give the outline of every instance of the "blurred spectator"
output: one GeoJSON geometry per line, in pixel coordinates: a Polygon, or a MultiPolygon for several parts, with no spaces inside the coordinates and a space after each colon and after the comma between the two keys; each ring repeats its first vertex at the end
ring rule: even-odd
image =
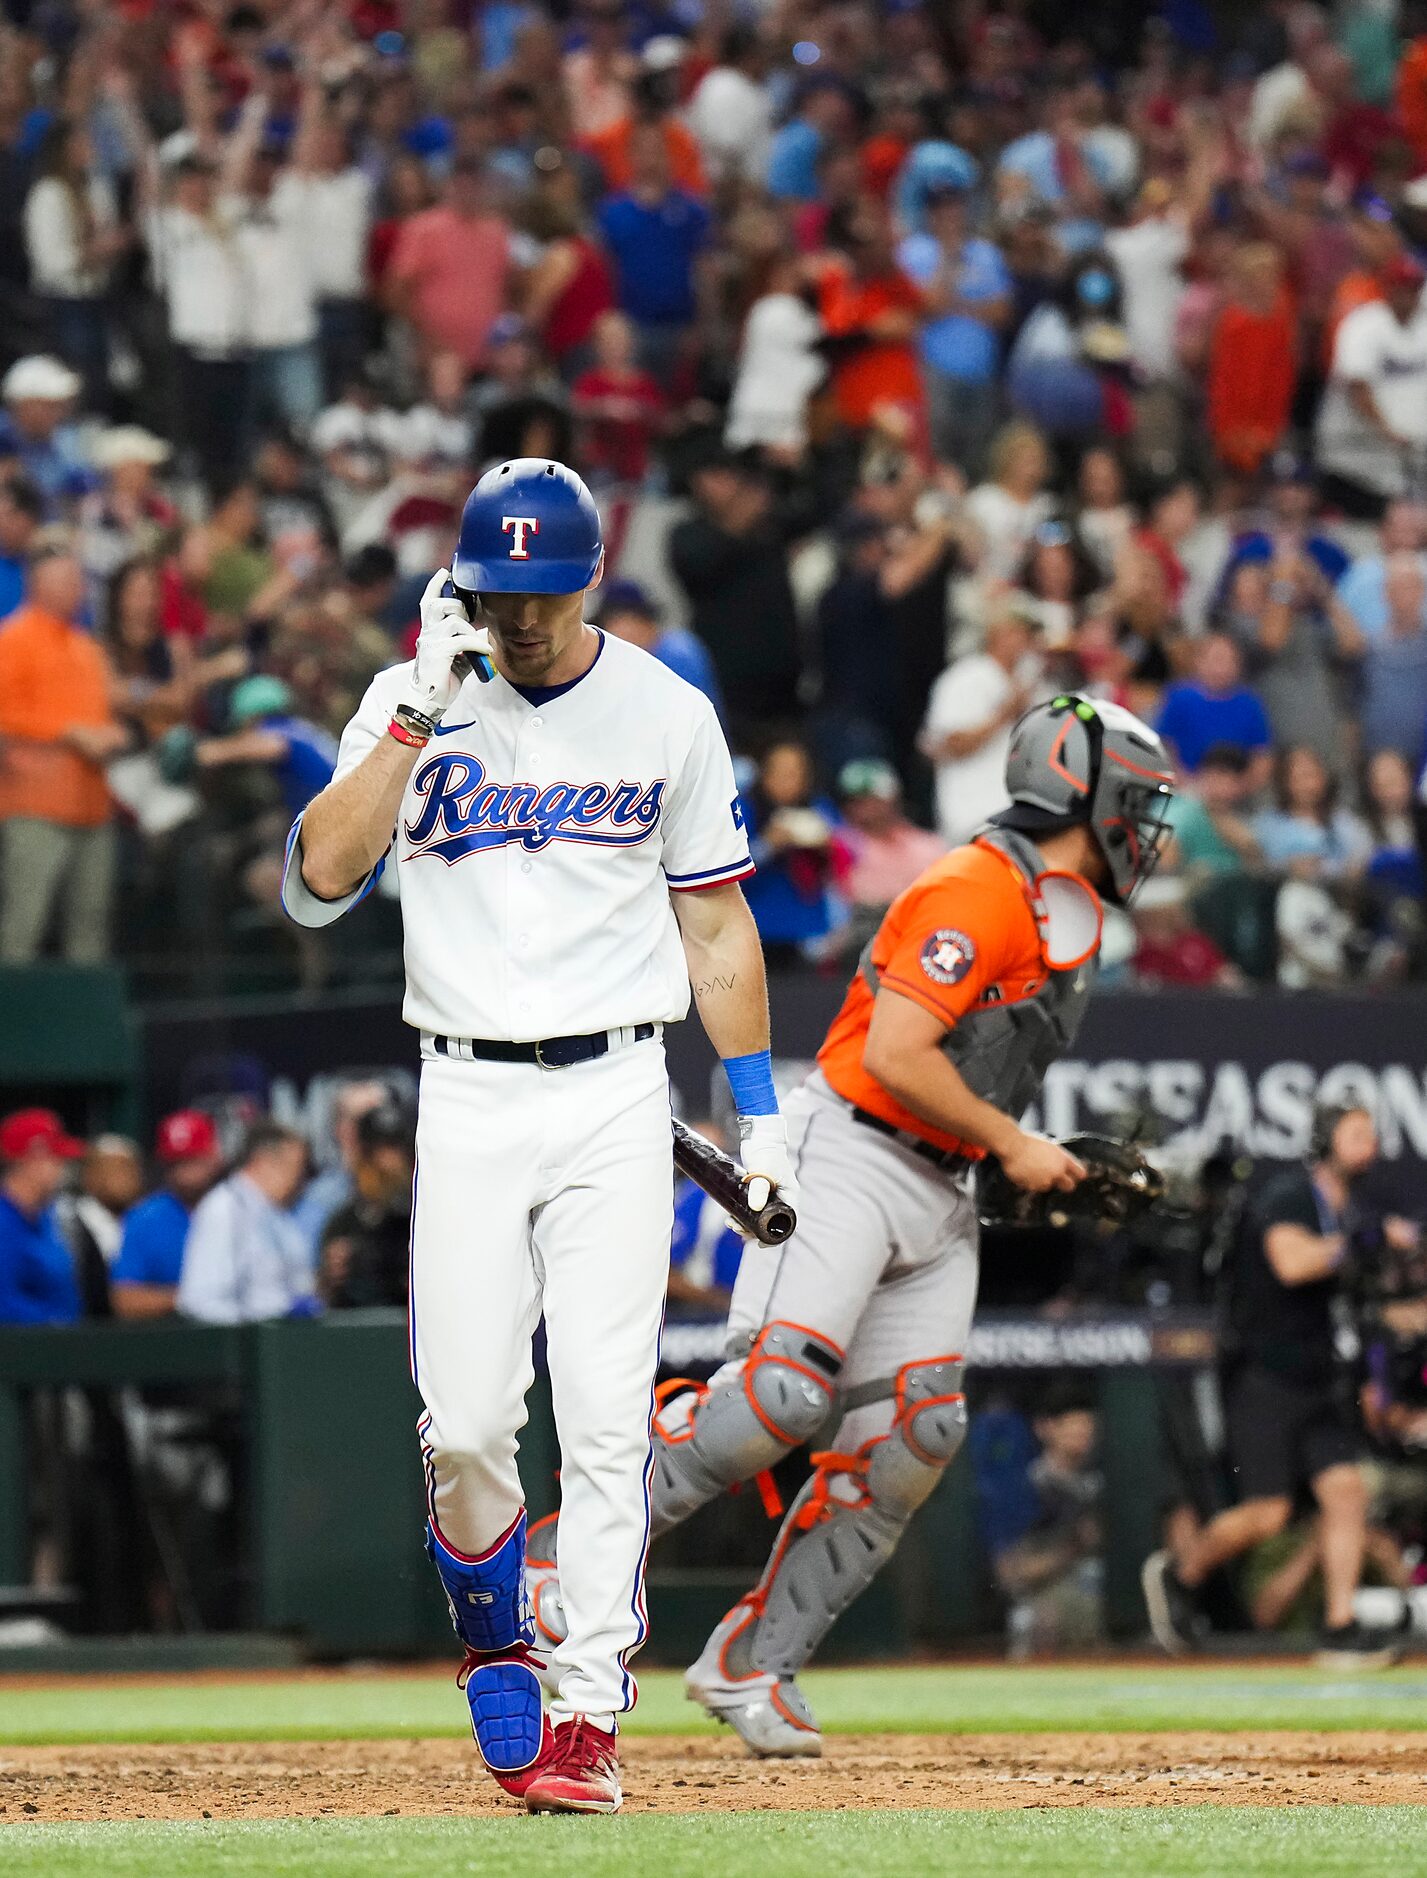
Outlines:
{"type": "Polygon", "coordinates": [[[291,213],[304,232],[305,255],[316,299],[321,367],[326,394],[331,398],[360,368],[367,350],[372,314],[366,299],[366,264],[373,209],[373,179],[354,161],[349,130],[328,105],[313,75],[307,79],[289,165],[274,189],[274,205],[278,214],[291,213]]]}
{"type": "Polygon", "coordinates": [[[774,133],[766,173],[766,187],[775,200],[806,203],[815,201],[819,194],[819,162],[851,140],[854,126],[854,108],[848,91],[835,79],[807,81],[789,119],[774,133]]]}
{"type": "Polygon", "coordinates": [[[1162,875],[1145,883],[1135,896],[1132,913],[1136,936],[1133,967],[1136,980],[1145,987],[1205,988],[1236,989],[1242,982],[1234,966],[1210,937],[1196,928],[1189,906],[1187,883],[1171,875],[1162,875]]]}
{"type": "Polygon", "coordinates": [[[753,785],[742,797],[750,850],[758,871],[746,884],[745,893],[770,965],[797,963],[827,938],[835,923],[833,839],[838,822],[834,805],[817,791],[812,758],[806,746],[794,739],[772,742],[761,759],[753,785]]]}
{"type": "Polygon", "coordinates": [[[787,534],[766,475],[744,459],[721,453],[707,456],[690,475],[695,512],[673,528],[667,541],[670,567],[689,597],[692,627],[711,653],[731,721],[738,726],[776,721],[796,710],[797,666],[796,617],[786,553],[787,534]],[[749,621],[758,621],[757,634],[748,632],[749,621]]]}
{"type": "Polygon", "coordinates": [[[1094,559],[1103,578],[1110,579],[1137,525],[1136,512],[1127,500],[1124,469],[1115,451],[1103,446],[1087,450],[1081,458],[1077,478],[1076,531],[1079,539],[1094,559]]]}
{"type": "Polygon", "coordinates": [[[808,443],[808,409],[810,400],[826,375],[827,366],[818,348],[823,328],[806,295],[803,262],[787,255],[773,261],[763,294],[755,301],[744,324],[724,440],[729,449],[736,451],[760,445],[801,459],[808,443]]]}
{"type": "Polygon", "coordinates": [[[250,93],[225,160],[225,186],[232,192],[237,218],[235,236],[247,297],[247,338],[250,350],[248,427],[279,423],[307,429],[323,405],[314,249],[331,241],[336,252],[344,240],[340,225],[330,231],[313,221],[303,181],[283,174],[287,140],[268,124],[264,98],[250,93]]]}
{"type": "Polygon", "coordinates": [[[1262,859],[1259,843],[1244,812],[1253,793],[1254,764],[1248,751],[1238,744],[1214,743],[1204,751],[1195,773],[1193,790],[1182,789],[1168,810],[1174,837],[1173,855],[1190,885],[1252,867],[1262,859]]]}
{"type": "Polygon", "coordinates": [[[49,123],[38,156],[38,175],[24,203],[25,239],[32,287],[42,298],[58,354],[81,375],[89,408],[103,411],[109,402],[109,340],[105,299],[114,265],[128,244],[130,232],[122,225],[112,179],[97,165],[89,134],[82,124],[61,117],[49,123]]]}
{"type": "Polygon", "coordinates": [[[338,1158],[315,1172],[290,1212],[309,1240],[315,1260],[331,1217],[354,1200],[360,1156],[359,1124],[365,1116],[392,1104],[391,1092],[384,1082],[371,1079],[345,1083],[338,1091],[333,1104],[331,1130],[338,1158]]]}
{"type": "Polygon", "coordinates": [[[1256,693],[1243,684],[1243,664],[1237,642],[1226,632],[1210,632],[1194,643],[1193,678],[1171,684],[1166,690],[1156,728],[1167,743],[1180,771],[1192,776],[1198,771],[1207,751],[1216,746],[1233,745],[1247,753],[1252,763],[1247,793],[1254,794],[1267,783],[1271,762],[1271,734],[1268,719],[1256,693]]]}
{"type": "Polygon", "coordinates": [[[11,1325],[72,1322],[82,1313],[72,1256],[56,1221],[54,1203],[66,1179],[67,1164],[84,1156],[84,1145],[67,1134],[58,1116],[49,1110],[31,1109],[13,1113],[0,1122],[0,1324],[11,1325]]]}
{"type": "Polygon", "coordinates": [[[1001,253],[991,242],[970,235],[966,190],[944,183],[924,195],[925,230],[905,237],[897,252],[902,271],[921,288],[930,316],[921,327],[920,352],[926,380],[931,441],[938,457],[957,465],[970,480],[980,475],[999,416],[999,336],[1011,314],[1011,280],[1001,253]]]}
{"type": "Polygon", "coordinates": [[[353,1170],[354,1195],[328,1220],[321,1244],[321,1289],[329,1308],[405,1307],[407,1302],[415,1148],[415,1115],[389,1098],[361,1115],[355,1125],[357,1153],[353,1170]]]}
{"type": "Polygon", "coordinates": [[[836,779],[841,824],[833,839],[839,893],[846,904],[848,923],[841,937],[841,951],[855,956],[873,935],[892,901],[947,851],[941,837],[916,826],[904,814],[900,781],[893,767],[871,758],[846,763],[836,779]]]}
{"type": "Polygon", "coordinates": [[[818,303],[830,360],[832,392],[839,418],[854,430],[868,426],[885,406],[905,414],[920,427],[924,419],[922,383],[914,343],[926,299],[898,264],[890,211],[873,197],[861,197],[855,204],[847,221],[846,258],[833,257],[818,272],[818,303]]]}
{"type": "MultiPolygon", "coordinates": [[[[1021,1490],[1013,1495],[1005,1482],[997,1498],[991,1536],[996,1582],[1009,1601],[1007,1632],[1008,1654],[1014,1662],[1060,1650],[1087,1650],[1104,1639],[1102,1475],[1096,1463],[1098,1423],[1095,1411],[1073,1390],[1051,1387],[1032,1421],[1036,1450],[1025,1467],[1021,1490]]],[[[986,1492],[992,1478],[983,1466],[979,1483],[986,1492]]]]}
{"type": "Polygon", "coordinates": [[[1053,467],[1043,438],[1033,425],[1020,421],[1006,425],[994,438],[988,455],[988,479],[972,489],[966,499],[966,513],[980,531],[984,545],[980,568],[985,577],[1009,581],[1018,569],[1036,527],[1052,515],[1054,504],[1045,487],[1053,467]]]}
{"type": "Polygon", "coordinates": [[[137,425],[119,425],[101,434],[93,448],[93,464],[104,480],[81,502],[79,549],[90,580],[111,577],[122,565],[137,556],[155,554],[177,522],[177,512],[155,483],[155,473],[168,463],[173,453],[166,441],[137,425]]]}
{"type": "Polygon", "coordinates": [[[169,780],[182,781],[192,775],[238,765],[259,765],[270,769],[281,796],[283,813],[293,819],[331,779],[338,751],[329,732],[297,715],[291,690],[282,680],[266,673],[244,679],[233,691],[229,707],[230,729],[225,735],[196,738],[184,728],[171,733],[160,753],[169,780]]]}
{"type": "Polygon", "coordinates": [[[1317,861],[1325,878],[1338,877],[1363,862],[1370,846],[1365,827],[1355,815],[1337,804],[1337,787],[1332,775],[1312,747],[1299,745],[1280,750],[1275,763],[1274,806],[1258,813],[1252,827],[1268,866],[1285,867],[1305,857],[1317,861]]]}
{"type": "Polygon", "coordinates": [[[773,107],[767,83],[768,54],[756,30],[737,24],[724,35],[719,61],[700,80],[689,103],[687,120],[702,149],[705,164],[714,183],[738,179],[754,184],[762,180],[768,166],[772,139],[773,107]]]}
{"type": "Polygon", "coordinates": [[[82,388],[82,380],[55,358],[39,355],[22,358],[9,368],[0,384],[5,409],[0,414],[0,459],[13,458],[21,474],[42,493],[50,517],[57,515],[63,503],[82,494],[93,483],[92,470],[79,434],[71,422],[75,401],[82,388]]]}
{"type": "Polygon", "coordinates": [[[1415,555],[1419,567],[1427,577],[1427,508],[1415,500],[1397,499],[1386,504],[1379,532],[1380,552],[1359,555],[1341,576],[1336,587],[1337,598],[1352,616],[1364,639],[1371,642],[1385,631],[1387,622],[1386,574],[1389,561],[1402,554],[1415,555]]]}
{"type": "Polygon", "coordinates": [[[1234,257],[1226,301],[1214,329],[1208,362],[1207,425],[1218,458],[1231,470],[1252,475],[1281,443],[1289,424],[1298,366],[1294,311],[1278,250],[1268,243],[1248,243],[1234,257]]]}
{"type": "Polygon", "coordinates": [[[216,1128],[210,1116],[199,1110],[181,1110],[162,1118],[155,1135],[155,1158],[162,1173],[162,1185],[132,1207],[124,1218],[117,1256],[110,1270],[110,1294],[115,1316],[135,1320],[167,1315],[174,1311],[192,1212],[222,1171],[222,1159],[216,1128]]]}
{"type": "Polygon", "coordinates": [[[79,1168],[78,1188],[61,1195],[56,1204],[56,1219],[72,1253],[83,1317],[106,1318],[112,1315],[111,1292],[112,1269],[120,1248],[124,1217],[145,1189],[143,1157],[136,1143],[119,1134],[102,1134],[89,1144],[79,1168]]]}
{"type": "Polygon", "coordinates": [[[1362,656],[1362,747],[1367,756],[1384,750],[1399,751],[1415,769],[1420,767],[1427,730],[1427,579],[1416,554],[1394,555],[1387,565],[1385,580],[1387,619],[1383,632],[1369,641],[1362,656]]]}
{"type": "Polygon", "coordinates": [[[1013,725],[1037,695],[1042,671],[1033,628],[1021,612],[1004,608],[988,623],[983,650],[958,659],[940,676],[932,690],[921,738],[922,753],[935,765],[938,828],[948,846],[966,841],[985,820],[1009,804],[1003,778],[1013,725]]]}
{"type": "Polygon", "coordinates": [[[649,653],[699,691],[721,712],[721,703],[717,676],[706,648],[691,631],[662,624],[660,610],[636,582],[615,579],[605,587],[599,613],[599,628],[649,653]]]}
{"type": "Polygon", "coordinates": [[[41,540],[31,549],[25,604],[0,627],[0,854],[3,858],[4,901],[0,911],[0,962],[22,965],[40,955],[53,911],[61,910],[63,956],[73,964],[95,963],[107,957],[115,859],[110,800],[103,765],[127,745],[129,733],[113,719],[109,662],[96,642],[77,623],[84,604],[84,578],[78,560],[63,542],[41,540]]]}
{"type": "Polygon", "coordinates": [[[1379,520],[1389,499],[1407,494],[1420,497],[1427,440],[1427,312],[1423,306],[1424,270],[1415,260],[1403,255],[1382,271],[1382,297],[1355,308],[1340,322],[1334,343],[1331,374],[1317,417],[1316,449],[1325,477],[1325,492],[1350,518],[1379,520]]]}
{"type": "Polygon", "coordinates": [[[45,512],[44,500],[37,488],[21,475],[0,483],[0,622],[9,617],[23,601],[28,559],[45,512]]]}
{"type": "Polygon", "coordinates": [[[614,265],[619,303],[638,332],[640,363],[660,385],[668,388],[685,353],[699,312],[700,286],[699,263],[710,233],[709,212],[698,199],[673,185],[664,137],[659,125],[644,124],[636,128],[630,141],[630,180],[628,189],[611,194],[599,208],[599,228],[614,265]]]}
{"type": "Polygon", "coordinates": [[[200,1322],[234,1324],[313,1314],[319,1307],[314,1293],[315,1268],[307,1242],[288,1210],[299,1190],[307,1170],[307,1145],[299,1133],[272,1122],[260,1122],[251,1130],[235,1171],[211,1190],[195,1207],[188,1233],[176,1303],[180,1314],[200,1322]]]}
{"type": "MultiPolygon", "coordinates": [[[[589,344],[595,323],[614,303],[614,285],[609,260],[591,232],[580,195],[578,174],[572,164],[562,158],[539,171],[530,217],[532,231],[544,246],[530,271],[524,301],[524,314],[541,347],[568,382],[589,362],[589,344]]],[[[548,149],[542,154],[548,159],[558,154],[548,149]]]]}
{"type": "Polygon", "coordinates": [[[492,208],[483,165],[477,157],[461,156],[453,164],[438,205],[411,215],[400,229],[386,278],[392,310],[409,322],[424,351],[453,351],[470,370],[483,365],[490,333],[512,289],[514,261],[509,226],[492,208]]]}
{"type": "Polygon", "coordinates": [[[585,460],[596,481],[636,486],[642,483],[649,469],[653,444],[666,401],[655,379],[636,364],[636,333],[626,315],[610,310],[602,313],[592,328],[593,364],[574,380],[571,395],[574,415],[582,427],[585,460]]]}
{"type": "Polygon", "coordinates": [[[1333,604],[1324,579],[1312,561],[1294,545],[1285,542],[1272,563],[1244,562],[1232,574],[1220,616],[1224,630],[1240,644],[1254,688],[1265,708],[1276,745],[1308,744],[1327,764],[1341,766],[1345,755],[1342,728],[1345,708],[1335,669],[1339,659],[1357,656],[1362,640],[1347,610],[1333,604]]]}

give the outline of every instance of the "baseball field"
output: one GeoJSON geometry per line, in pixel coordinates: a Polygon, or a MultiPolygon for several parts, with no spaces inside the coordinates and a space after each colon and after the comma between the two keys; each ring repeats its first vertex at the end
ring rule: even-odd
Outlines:
{"type": "Polygon", "coordinates": [[[479,1772],[451,1678],[433,1671],[0,1679],[0,1869],[8,1878],[286,1873],[338,1878],[439,1872],[709,1878],[764,1869],[785,1878],[951,1873],[1077,1878],[1121,1870],[1141,1878],[1352,1873],[1358,1878],[1416,1878],[1427,1872],[1427,1665],[1347,1680],[1306,1667],[1215,1662],[1187,1667],[1147,1659],[1042,1668],[933,1666],[812,1671],[805,1685],[830,1738],[823,1762],[757,1762],[685,1703],[675,1674],[649,1671],[624,1741],[626,1808],[617,1819],[530,1818],[479,1772]]]}

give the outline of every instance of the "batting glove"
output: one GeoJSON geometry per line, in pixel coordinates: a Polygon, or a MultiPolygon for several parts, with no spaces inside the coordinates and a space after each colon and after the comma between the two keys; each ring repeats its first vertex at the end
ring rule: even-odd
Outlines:
{"type": "Polygon", "coordinates": [[[474,627],[459,596],[444,592],[450,581],[449,569],[439,569],[431,576],[420,603],[420,630],[416,645],[411,686],[404,701],[433,724],[439,722],[460,689],[466,668],[454,671],[457,660],[490,656],[490,638],[487,629],[474,627]]]}
{"type": "Polygon", "coordinates": [[[781,1197],[796,1209],[800,1201],[784,1117],[775,1115],[739,1116],[740,1162],[749,1181],[747,1192],[749,1205],[755,1211],[761,1211],[771,1196],[771,1188],[776,1186],[781,1197]]]}

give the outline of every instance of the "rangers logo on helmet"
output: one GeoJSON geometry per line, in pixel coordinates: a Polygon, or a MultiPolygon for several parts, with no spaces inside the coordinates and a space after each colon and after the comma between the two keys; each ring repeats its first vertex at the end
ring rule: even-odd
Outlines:
{"type": "Polygon", "coordinates": [[[968,935],[957,929],[940,929],[927,938],[922,947],[920,957],[923,970],[934,983],[943,986],[952,986],[961,982],[968,975],[976,959],[975,945],[968,935]]]}
{"type": "Polygon", "coordinates": [[[531,557],[526,538],[531,535],[538,535],[541,529],[538,516],[507,516],[502,517],[502,532],[514,536],[509,552],[509,559],[527,560],[531,557]]]}

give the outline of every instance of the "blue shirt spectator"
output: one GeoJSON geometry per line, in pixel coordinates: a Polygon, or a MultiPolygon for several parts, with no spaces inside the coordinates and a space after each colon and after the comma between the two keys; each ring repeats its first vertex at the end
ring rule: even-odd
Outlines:
{"type": "Polygon", "coordinates": [[[307,1172],[307,1144],[294,1132],[273,1123],[261,1123],[253,1130],[239,1170],[210,1191],[195,1211],[189,1231],[177,1301],[180,1313],[206,1323],[237,1324],[312,1314],[315,1274],[309,1244],[288,1210],[307,1172]]]}
{"type": "Polygon", "coordinates": [[[615,266],[621,308],[639,325],[689,325],[698,311],[694,264],[709,238],[710,213],[696,198],[671,187],[658,194],[635,185],[629,192],[608,198],[599,210],[599,227],[615,266]]]}
{"type": "Polygon", "coordinates": [[[0,1287],[0,1324],[27,1325],[74,1322],[81,1316],[81,1303],[72,1254],[62,1235],[54,1213],[54,1202],[64,1182],[66,1165],[84,1154],[83,1144],[69,1136],[53,1111],[33,1109],[10,1114],[0,1125],[0,1287]]]}
{"type": "Polygon", "coordinates": [[[1156,728],[1173,747],[1182,768],[1191,775],[1199,766],[1206,752],[1216,744],[1236,745],[1253,755],[1267,753],[1273,740],[1266,712],[1256,693],[1242,683],[1241,657],[1235,642],[1223,633],[1210,633],[1196,644],[1194,677],[1167,687],[1156,728]]]}
{"type": "Polygon", "coordinates": [[[769,194],[777,200],[804,203],[816,202],[820,194],[818,166],[824,145],[823,135],[815,126],[800,118],[794,118],[775,133],[771,145],[766,181],[769,194]]]}
{"type": "Polygon", "coordinates": [[[49,514],[56,514],[65,500],[81,495],[98,485],[98,475],[84,454],[78,432],[65,421],[72,403],[83,387],[80,378],[56,359],[34,354],[16,361],[0,383],[5,408],[0,413],[0,459],[17,460],[22,473],[40,491],[49,514]]]}
{"type": "Polygon", "coordinates": [[[125,1217],[119,1252],[111,1269],[111,1284],[136,1284],[177,1288],[181,1274],[184,1248],[191,1217],[189,1208],[166,1187],[141,1200],[125,1217]]]}
{"type": "Polygon", "coordinates": [[[711,655],[701,639],[689,629],[661,624],[659,609],[642,587],[632,580],[616,579],[605,589],[599,617],[601,629],[642,648],[706,696],[722,718],[723,704],[720,688],[711,655]]]}
{"type": "MultiPolygon", "coordinates": [[[[898,260],[904,272],[925,290],[947,274],[958,301],[965,305],[998,302],[1012,291],[1011,277],[1001,253],[991,242],[973,237],[964,240],[951,252],[931,232],[909,235],[899,247],[898,260]]],[[[971,313],[958,309],[927,320],[921,329],[920,344],[924,363],[942,374],[964,382],[985,383],[995,376],[1001,347],[995,330],[971,313]]]]}
{"type": "Polygon", "coordinates": [[[834,804],[814,795],[811,757],[801,742],[785,741],[770,747],[761,762],[755,784],[741,798],[749,846],[757,871],[743,889],[766,953],[776,962],[794,962],[834,929],[838,909],[832,889],[833,859],[831,838],[838,821],[834,804]]]}

